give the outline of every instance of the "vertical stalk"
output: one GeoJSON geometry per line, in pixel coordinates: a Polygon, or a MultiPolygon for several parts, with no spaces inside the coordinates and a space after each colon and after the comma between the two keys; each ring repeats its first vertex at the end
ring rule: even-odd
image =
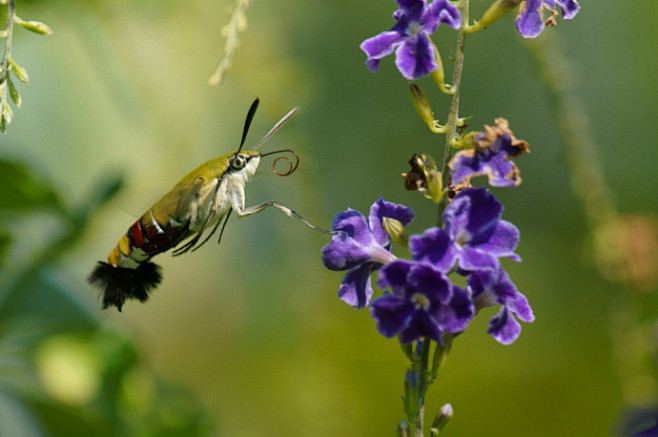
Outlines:
{"type": "MultiPolygon", "coordinates": [[[[459,116],[459,107],[460,89],[464,59],[465,34],[469,19],[468,13],[469,9],[469,0],[459,0],[459,7],[461,14],[461,25],[458,34],[455,55],[452,84],[450,89],[452,93],[449,112],[447,117],[446,128],[446,139],[442,169],[442,177],[443,187],[449,187],[449,179],[448,164],[452,156],[452,144],[454,140],[459,116]]],[[[438,212],[437,225],[442,226],[442,214],[447,204],[447,197],[443,196],[438,207],[438,212]]]]}
{"type": "Polygon", "coordinates": [[[4,31],[5,37],[5,49],[3,55],[2,62],[0,65],[0,84],[5,84],[5,82],[9,76],[9,60],[11,56],[12,39],[15,10],[15,0],[8,0],[7,7],[6,27],[4,31]]]}

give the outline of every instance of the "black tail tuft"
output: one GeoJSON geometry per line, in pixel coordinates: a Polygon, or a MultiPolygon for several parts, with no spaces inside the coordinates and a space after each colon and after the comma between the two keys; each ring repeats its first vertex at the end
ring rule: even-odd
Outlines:
{"type": "Polygon", "coordinates": [[[126,299],[136,299],[142,302],[146,301],[149,297],[148,293],[160,283],[162,278],[159,266],[151,262],[145,262],[141,264],[135,269],[119,267],[114,266],[105,262],[99,262],[89,278],[89,282],[103,288],[103,309],[115,305],[120,312],[126,299]]]}

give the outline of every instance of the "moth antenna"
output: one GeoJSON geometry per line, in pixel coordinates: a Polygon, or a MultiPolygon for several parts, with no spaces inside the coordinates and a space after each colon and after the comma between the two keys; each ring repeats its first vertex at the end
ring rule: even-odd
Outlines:
{"type": "Polygon", "coordinates": [[[275,124],[270,130],[259,142],[252,150],[256,150],[259,148],[270,138],[287,122],[295,115],[298,110],[298,107],[295,107],[290,111],[275,124]]]}
{"type": "Polygon", "coordinates": [[[257,97],[252,104],[248,112],[243,129],[242,137],[238,151],[239,152],[242,148],[244,144],[249,130],[259,104],[259,100],[257,97]]]}

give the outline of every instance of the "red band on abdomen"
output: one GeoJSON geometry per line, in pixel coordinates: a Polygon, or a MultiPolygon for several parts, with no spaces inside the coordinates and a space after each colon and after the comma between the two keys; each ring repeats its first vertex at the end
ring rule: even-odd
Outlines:
{"type": "Polygon", "coordinates": [[[135,247],[139,248],[143,245],[144,241],[144,237],[142,231],[140,221],[138,220],[130,227],[129,234],[135,247]]]}

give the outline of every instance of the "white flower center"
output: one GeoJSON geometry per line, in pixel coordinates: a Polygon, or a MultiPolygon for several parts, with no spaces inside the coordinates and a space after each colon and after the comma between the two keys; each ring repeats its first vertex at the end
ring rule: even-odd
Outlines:
{"type": "Polygon", "coordinates": [[[465,231],[459,233],[455,242],[460,248],[471,240],[471,236],[469,232],[465,231]]]}
{"type": "Polygon", "coordinates": [[[418,22],[414,21],[410,22],[406,30],[406,33],[411,37],[415,36],[419,32],[421,28],[421,24],[418,22]]]}

